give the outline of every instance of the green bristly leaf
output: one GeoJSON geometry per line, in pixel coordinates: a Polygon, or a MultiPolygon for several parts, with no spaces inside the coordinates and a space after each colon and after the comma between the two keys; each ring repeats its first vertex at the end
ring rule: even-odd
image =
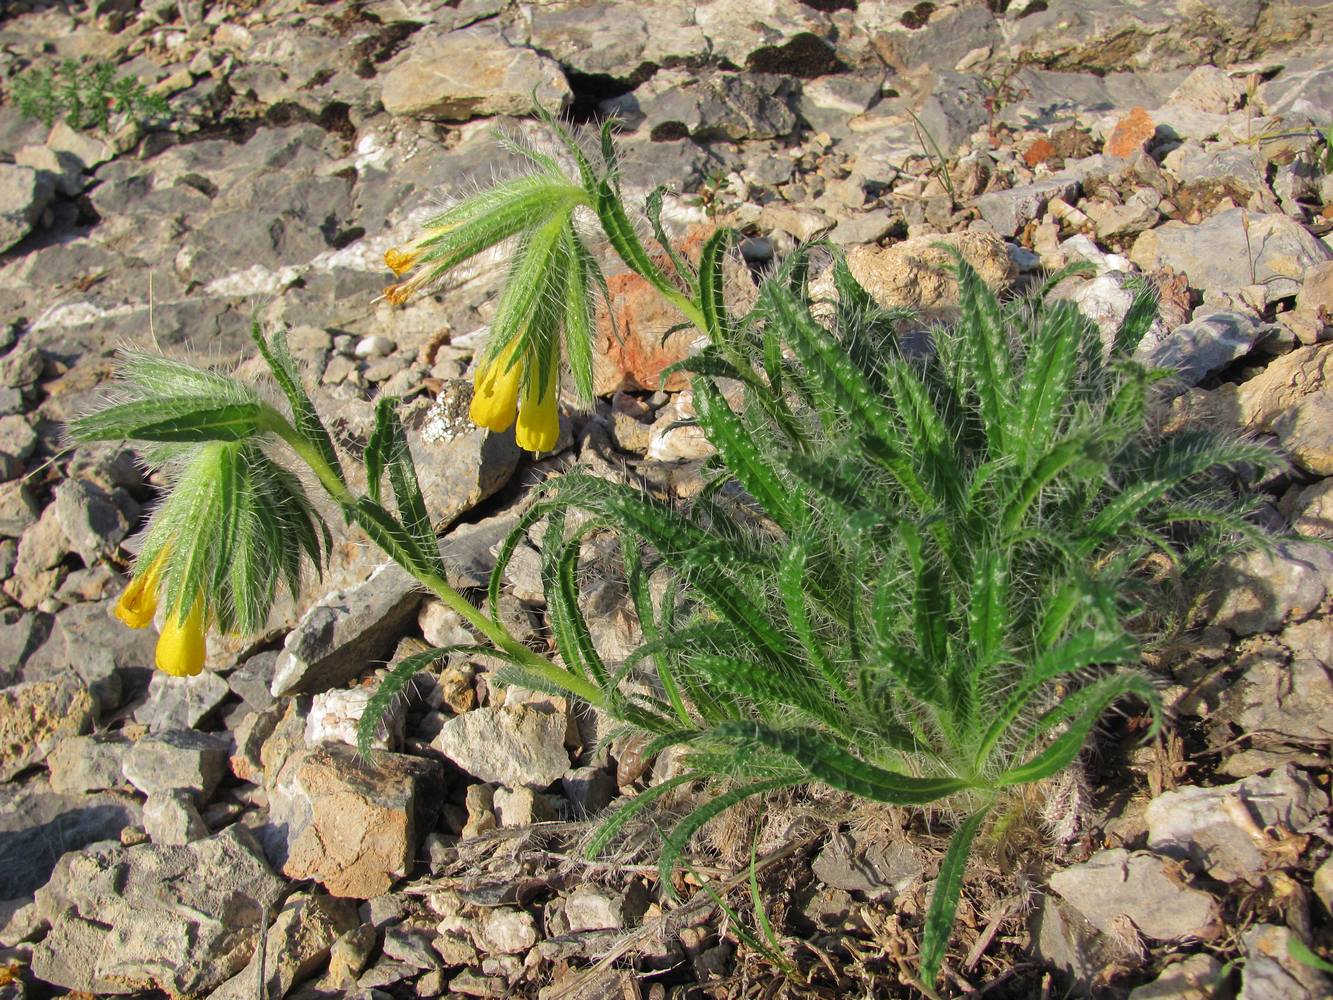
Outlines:
{"type": "Polygon", "coordinates": [[[955,832],[941,865],[936,881],[922,936],[920,964],[921,979],[929,988],[934,986],[951,936],[966,865],[973,842],[987,811],[983,809],[971,815],[955,832]]]}

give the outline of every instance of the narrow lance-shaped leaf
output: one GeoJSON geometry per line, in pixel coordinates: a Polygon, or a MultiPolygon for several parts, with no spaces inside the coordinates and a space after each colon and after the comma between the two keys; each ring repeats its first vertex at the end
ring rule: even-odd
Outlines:
{"type": "Polygon", "coordinates": [[[957,778],[920,778],[891,772],[858,759],[817,731],[807,729],[793,730],[778,730],[746,722],[720,724],[713,732],[718,738],[752,741],[789,757],[813,778],[836,789],[879,801],[897,804],[924,804],[936,801],[969,787],[967,782],[957,778]]]}
{"type": "Polygon", "coordinates": [[[956,830],[941,865],[928,910],[921,943],[920,976],[926,986],[933,987],[944,958],[953,927],[967,861],[970,855],[973,842],[987,811],[982,809],[969,816],[956,830]]]}
{"type": "Polygon", "coordinates": [[[281,330],[276,331],[270,341],[265,338],[259,325],[257,321],[252,325],[251,336],[287,399],[293,415],[294,428],[301,437],[314,448],[339,482],[345,482],[342,469],[331,439],[302,384],[298,371],[288,349],[285,333],[281,330]]]}

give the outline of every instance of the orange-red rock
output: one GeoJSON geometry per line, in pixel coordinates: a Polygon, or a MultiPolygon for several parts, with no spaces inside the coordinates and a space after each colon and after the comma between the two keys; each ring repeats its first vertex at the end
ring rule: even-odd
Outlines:
{"type": "Polygon", "coordinates": [[[1142,149],[1154,137],[1156,130],[1156,124],[1146,110],[1140,107],[1134,107],[1116,125],[1105,143],[1104,152],[1110,156],[1129,158],[1142,149]]]}

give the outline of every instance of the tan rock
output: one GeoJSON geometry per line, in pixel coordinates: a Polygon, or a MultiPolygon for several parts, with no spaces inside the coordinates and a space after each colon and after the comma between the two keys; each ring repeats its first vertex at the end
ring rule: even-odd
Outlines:
{"type": "Polygon", "coordinates": [[[1240,386],[1237,398],[1243,423],[1248,429],[1275,434],[1286,452],[1303,468],[1319,476],[1333,475],[1333,368],[1333,343],[1299,348],[1275,360],[1260,374],[1240,386]]]}
{"type": "Polygon", "coordinates": [[[44,760],[47,754],[64,738],[85,733],[93,720],[93,700],[87,688],[77,678],[62,676],[56,678],[19,684],[0,692],[0,780],[7,781],[25,769],[44,760]]]}
{"type": "Polygon", "coordinates": [[[215,1000],[249,1000],[256,995],[257,984],[264,983],[259,995],[274,999],[284,997],[294,984],[311,976],[329,956],[331,948],[340,936],[359,926],[355,909],[349,902],[320,893],[298,893],[286,900],[268,930],[263,956],[262,978],[259,966],[261,954],[257,948],[245,968],[210,995],[215,1000]]]}
{"type": "Polygon", "coordinates": [[[447,121],[463,121],[491,115],[523,114],[531,110],[534,94],[543,107],[558,112],[568,103],[572,93],[557,63],[530,50],[508,46],[496,31],[483,27],[455,31],[441,37],[427,33],[411,47],[405,59],[384,77],[382,99],[385,109],[392,114],[447,121]]]}
{"type": "Polygon", "coordinates": [[[425,785],[440,781],[439,765],[424,759],[377,751],[367,760],[350,747],[333,742],[295,753],[285,763],[270,794],[270,822],[286,841],[286,856],[280,870],[290,879],[314,878],[335,896],[366,899],[386,892],[396,879],[406,875],[414,861],[419,833],[417,809],[424,804],[425,785]]]}
{"type": "MultiPolygon", "coordinates": [[[[1002,292],[1014,279],[1018,271],[1009,256],[1003,240],[994,233],[970,232],[914,238],[883,248],[865,246],[852,248],[846,257],[852,273],[879,305],[887,309],[908,308],[927,314],[957,307],[959,301],[957,283],[947,269],[953,259],[940,245],[954,246],[990,288],[1002,292]]],[[[832,288],[830,274],[812,284],[812,293],[818,297],[832,288]]]]}

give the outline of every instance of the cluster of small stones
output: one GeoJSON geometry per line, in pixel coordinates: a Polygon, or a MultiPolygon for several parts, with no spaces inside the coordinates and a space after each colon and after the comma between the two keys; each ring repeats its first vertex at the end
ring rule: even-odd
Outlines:
{"type": "MultiPolygon", "coordinates": [[[[767,0],[526,4],[503,0],[370,0],[354,4],[96,0],[79,7],[13,0],[0,24],[0,82],[64,58],[108,60],[169,99],[171,115],[92,133],[26,121],[0,100],[0,963],[15,962],[0,997],[61,990],[224,997],[440,996],[677,994],[735,971],[736,943],[702,907],[675,914],[649,868],[574,864],[590,816],[675,772],[579,705],[494,683],[495,662],[457,654],[416,676],[366,760],[353,751],[355,726],[382,669],[423,646],[473,642],[462,622],[352,536],[340,540],[329,572],[255,637],[210,639],[208,670],[187,682],[152,673],[152,632],[129,632],[109,617],[157,485],[123,446],[65,448],[61,425],[99,399],[122,344],[153,345],[249,371],[248,323],[282,326],[337,440],[354,452],[368,435],[376,396],[399,396],[454,584],[481,587],[532,483],[572,465],[685,498],[700,487],[708,443],[692,428],[689,390],[658,375],[698,343],[633,275],[610,274],[611,316],[600,317],[597,406],[566,411],[558,448],[537,460],[466,421],[469,365],[484,337],[502,268],[479,268],[400,309],[382,301],[383,256],[437,207],[494,176],[493,125],[529,136],[532,98],[579,121],[617,116],[631,197],[668,184],[663,219],[688,252],[714,224],[745,233],[728,291],[739,307],[753,298],[753,275],[802,240],[828,238],[879,302],[944,319],[957,302],[934,243],[952,241],[997,290],[1018,293],[1072,260],[1094,268],[1058,287],[1109,334],[1126,312],[1134,280],[1152,280],[1163,308],[1140,356],[1178,372],[1160,413],[1166,426],[1221,425],[1274,442],[1292,465],[1263,484],[1276,550],[1227,561],[1186,636],[1155,659],[1175,721],[1160,745],[1128,751],[1133,780],[1113,804],[1068,779],[1047,790],[1041,893],[1010,895],[959,924],[968,960],[950,969],[947,990],[996,978],[1158,999],[1208,996],[1226,958],[1245,1000],[1324,997],[1328,979],[1290,957],[1289,941],[1326,946],[1333,895],[1325,772],[1333,724],[1333,555],[1333,248],[1333,154],[1314,132],[1333,124],[1333,3],[1262,0],[1222,6],[1058,0],[1001,4],[767,0]],[[635,930],[619,971],[585,972],[635,930]]],[[[785,932],[837,957],[848,940],[911,950],[940,857],[903,833],[866,834],[862,824],[811,839],[787,899],[785,932]]],[[[595,642],[616,663],[641,639],[609,538],[588,537],[584,594],[595,642]]],[[[500,609],[517,636],[544,641],[537,534],[512,560],[500,609]]],[[[763,843],[799,836],[772,818],[763,843]]],[[[710,839],[732,863],[737,837],[710,839]]]]}

